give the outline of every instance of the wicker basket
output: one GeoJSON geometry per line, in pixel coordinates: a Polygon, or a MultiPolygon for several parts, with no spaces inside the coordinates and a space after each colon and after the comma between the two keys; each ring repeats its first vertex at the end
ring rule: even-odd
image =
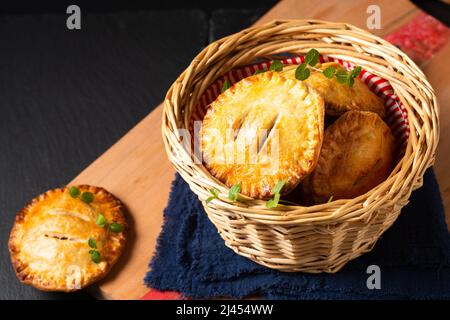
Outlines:
{"type": "Polygon", "coordinates": [[[175,168],[202,202],[209,218],[217,228],[226,245],[239,254],[267,267],[289,272],[297,271],[312,272],[336,272],[349,261],[372,249],[380,235],[391,226],[407,203],[412,191],[421,186],[424,172],[433,162],[439,135],[438,106],[433,90],[420,69],[400,50],[386,41],[363,30],[348,24],[313,20],[282,20],[250,28],[212,43],[203,50],[173,84],[167,94],[163,113],[162,132],[167,154],[175,168]],[[264,201],[246,198],[236,203],[227,202],[228,188],[214,178],[202,164],[193,160],[187,137],[181,138],[179,129],[188,129],[195,106],[205,90],[219,77],[234,68],[251,63],[255,58],[287,52],[300,55],[304,54],[311,48],[317,48],[322,55],[360,65],[366,70],[389,81],[394,91],[407,111],[410,133],[404,153],[388,179],[365,194],[350,200],[339,200],[324,204],[307,207],[299,206],[280,206],[275,209],[267,209],[264,201]],[[205,203],[212,187],[220,190],[220,199],[205,203]]]}

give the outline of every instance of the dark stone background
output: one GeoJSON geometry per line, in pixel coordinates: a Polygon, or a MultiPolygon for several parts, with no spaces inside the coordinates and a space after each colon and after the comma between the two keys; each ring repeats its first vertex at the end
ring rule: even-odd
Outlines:
{"type": "Polygon", "coordinates": [[[157,7],[150,1],[127,5],[118,0],[98,4],[74,2],[80,5],[82,13],[82,30],[72,32],[66,28],[66,5],[60,4],[56,7],[46,2],[30,3],[26,7],[16,2],[3,6],[0,13],[0,215],[0,299],[90,299],[85,291],[73,294],[45,293],[19,283],[14,274],[10,262],[7,243],[16,212],[30,199],[48,189],[63,185],[74,177],[158,105],[170,84],[197,53],[209,42],[248,26],[273,5],[275,1],[246,2],[230,1],[213,4],[194,1],[191,6],[185,3],[179,7],[170,2],[157,7]]]}

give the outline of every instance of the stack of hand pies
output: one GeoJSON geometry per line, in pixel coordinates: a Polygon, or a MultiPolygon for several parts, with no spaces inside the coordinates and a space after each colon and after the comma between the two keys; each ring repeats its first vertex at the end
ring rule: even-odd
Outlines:
{"type": "Polygon", "coordinates": [[[392,169],[394,160],[394,139],[390,129],[384,121],[385,111],[383,100],[377,96],[357,77],[352,86],[338,82],[336,78],[328,78],[320,71],[328,67],[343,68],[340,64],[332,62],[318,65],[316,70],[312,70],[310,77],[303,81],[295,79],[295,69],[287,68],[279,72],[266,71],[243,79],[221,94],[209,107],[202,124],[200,137],[203,160],[210,173],[229,187],[240,183],[241,194],[257,199],[267,199],[273,196],[278,182],[283,181],[282,195],[295,194],[294,202],[304,205],[318,204],[337,199],[350,199],[366,193],[388,177],[392,169]]]}

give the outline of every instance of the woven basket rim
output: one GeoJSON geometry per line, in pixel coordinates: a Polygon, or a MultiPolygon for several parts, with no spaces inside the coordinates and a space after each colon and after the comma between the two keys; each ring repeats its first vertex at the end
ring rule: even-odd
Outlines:
{"type": "MultiPolygon", "coordinates": [[[[435,151],[439,137],[438,106],[434,92],[423,73],[413,61],[398,48],[386,41],[362,29],[347,23],[318,20],[275,20],[265,24],[251,27],[213,42],[200,52],[170,88],[166,96],[163,112],[162,134],[168,156],[175,168],[198,196],[207,210],[215,212],[232,211],[242,217],[265,224],[277,225],[304,224],[323,224],[357,220],[370,220],[377,208],[385,202],[397,202],[398,207],[405,205],[412,191],[421,185],[424,172],[433,163],[435,151]],[[276,46],[272,54],[279,53],[279,44],[270,37],[281,36],[297,31],[299,35],[318,34],[330,35],[331,43],[313,41],[315,45],[323,44],[325,49],[318,48],[320,53],[358,64],[370,72],[389,81],[407,111],[411,131],[404,156],[399,161],[388,179],[366,193],[353,199],[344,199],[311,206],[280,206],[275,209],[265,209],[265,201],[243,197],[243,201],[236,203],[225,201],[229,188],[215,179],[202,164],[197,164],[185,161],[186,153],[180,159],[173,156],[175,148],[177,156],[186,152],[174,132],[174,128],[186,128],[185,110],[186,104],[180,105],[180,95],[185,99],[188,91],[201,91],[221,75],[213,72],[212,68],[223,68],[228,70],[242,64],[236,54],[241,53],[239,47],[256,38],[260,40],[253,48],[276,46]],[[220,191],[221,198],[207,204],[205,201],[212,187],[220,191]],[[230,52],[235,54],[229,60],[237,65],[230,67],[221,60],[230,52]],[[333,45],[342,47],[334,50],[333,45]],[[311,30],[304,33],[300,30],[311,30]]],[[[296,53],[306,52],[312,41],[296,40],[292,34],[290,41],[297,44],[296,53]]]]}

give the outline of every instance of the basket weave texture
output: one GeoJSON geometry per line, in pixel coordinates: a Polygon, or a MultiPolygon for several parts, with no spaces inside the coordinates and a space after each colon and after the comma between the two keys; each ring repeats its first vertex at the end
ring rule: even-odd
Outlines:
{"type": "Polygon", "coordinates": [[[417,65],[400,50],[386,41],[364,30],[348,24],[314,20],[277,20],[263,25],[252,27],[214,42],[197,55],[188,67],[171,86],[166,96],[163,113],[162,133],[167,155],[175,168],[202,202],[209,218],[217,228],[226,245],[239,254],[267,267],[288,272],[336,272],[349,261],[372,249],[380,235],[391,226],[407,203],[412,191],[420,187],[425,170],[432,165],[439,136],[438,107],[434,91],[417,65]],[[190,140],[180,134],[180,129],[188,129],[195,106],[206,89],[222,75],[237,67],[249,64],[257,58],[284,53],[303,55],[313,47],[323,55],[336,59],[341,59],[360,66],[369,72],[389,81],[394,91],[407,111],[410,132],[404,155],[397,164],[388,179],[365,194],[353,199],[333,201],[329,203],[307,207],[299,206],[279,206],[275,209],[267,209],[264,201],[242,196],[239,202],[232,203],[228,198],[228,188],[212,176],[200,161],[196,161],[191,151],[190,140]],[[219,199],[206,203],[211,187],[220,191],[219,199]]]}

